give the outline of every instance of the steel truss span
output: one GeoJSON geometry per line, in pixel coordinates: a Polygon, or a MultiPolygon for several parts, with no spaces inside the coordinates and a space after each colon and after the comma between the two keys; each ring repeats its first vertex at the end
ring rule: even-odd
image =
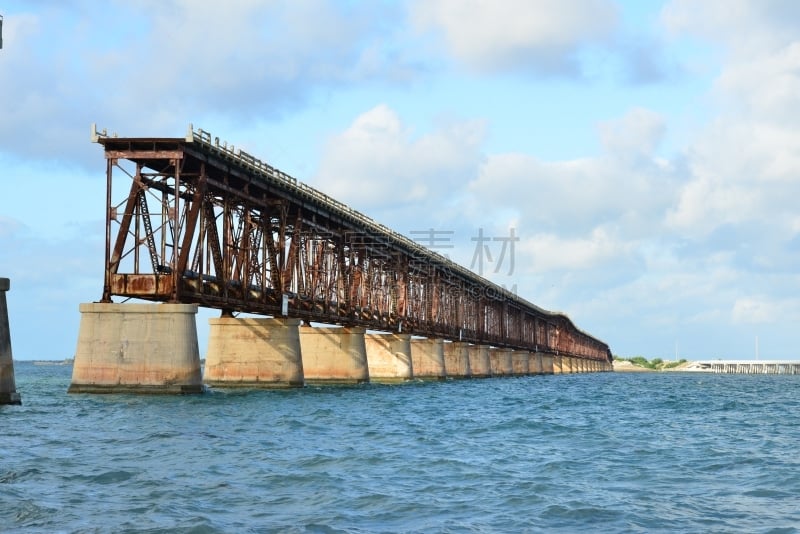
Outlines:
{"type": "Polygon", "coordinates": [[[223,316],[237,312],[293,317],[321,323],[361,326],[372,329],[607,361],[611,358],[608,345],[576,328],[567,316],[540,308],[269,165],[191,125],[185,138],[120,138],[98,133],[93,125],[91,139],[104,147],[107,171],[107,208],[105,274],[102,302],[111,302],[114,296],[163,302],[190,303],[222,310],[223,316]]]}

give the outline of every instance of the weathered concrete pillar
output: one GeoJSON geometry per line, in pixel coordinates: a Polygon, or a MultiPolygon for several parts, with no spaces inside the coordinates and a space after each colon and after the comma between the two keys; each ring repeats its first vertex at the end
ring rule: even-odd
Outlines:
{"type": "Polygon", "coordinates": [[[210,386],[227,387],[281,388],[294,387],[302,387],[304,383],[303,365],[301,356],[299,326],[302,320],[286,318],[242,318],[223,317],[209,319],[209,340],[204,371],[204,382],[210,386]]]}
{"type": "Polygon", "coordinates": [[[386,383],[401,382],[413,378],[413,370],[411,354],[411,334],[402,334],[390,333],[388,334],[365,334],[365,342],[370,382],[386,383]]]}
{"type": "MultiPolygon", "coordinates": [[[[557,355],[552,355],[552,368],[553,374],[563,374],[563,364],[562,357],[557,355]]],[[[543,363],[544,366],[544,360],[543,363]]]]}
{"type": "Polygon", "coordinates": [[[472,378],[483,378],[491,376],[491,370],[489,356],[489,347],[485,345],[470,345],[468,348],[468,353],[470,369],[472,378]]]}
{"type": "Polygon", "coordinates": [[[526,376],[530,374],[530,370],[529,355],[528,351],[513,350],[511,355],[512,359],[512,374],[515,376],[526,376]]]}
{"type": "Polygon", "coordinates": [[[365,340],[365,327],[320,327],[302,326],[300,330],[300,339],[303,369],[306,384],[355,384],[369,381],[369,374],[365,340]]]}
{"type": "Polygon", "coordinates": [[[80,305],[81,319],[71,384],[67,390],[71,393],[198,393],[203,391],[195,317],[198,309],[196,304],[141,304],[85,303],[80,305]]]}
{"type": "Polygon", "coordinates": [[[544,374],[555,374],[554,367],[554,355],[545,353],[540,353],[542,360],[542,368],[544,374]]]}
{"type": "Polygon", "coordinates": [[[10,288],[10,279],[6,278],[0,278],[0,405],[17,405],[21,404],[21,398],[16,389],[13,362],[7,304],[6,293],[10,288]]]}
{"type": "Polygon", "coordinates": [[[471,370],[469,356],[468,352],[469,348],[469,344],[464,342],[443,342],[443,354],[446,376],[453,378],[471,378],[471,370]]]}
{"type": "Polygon", "coordinates": [[[414,378],[426,380],[444,380],[446,377],[446,370],[444,361],[443,346],[443,339],[438,339],[424,338],[424,339],[411,339],[411,350],[414,378]]]}
{"type": "Polygon", "coordinates": [[[510,376],[513,374],[512,349],[502,348],[491,348],[489,351],[490,356],[491,370],[493,376],[510,376]]]}
{"type": "Polygon", "coordinates": [[[562,366],[562,373],[567,374],[574,373],[573,362],[572,358],[567,356],[561,356],[562,366]]]}
{"type": "Polygon", "coordinates": [[[530,373],[537,375],[544,373],[543,369],[543,365],[542,358],[541,354],[536,352],[529,352],[529,358],[530,373]]]}

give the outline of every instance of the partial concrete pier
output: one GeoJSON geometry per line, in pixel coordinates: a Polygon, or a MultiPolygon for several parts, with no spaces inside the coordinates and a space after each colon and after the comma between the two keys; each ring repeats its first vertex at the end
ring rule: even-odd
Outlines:
{"type": "Polygon", "coordinates": [[[71,383],[68,392],[75,393],[198,393],[203,391],[195,317],[198,309],[196,304],[141,304],[85,303],[80,305],[81,321],[71,383]]]}
{"type": "Polygon", "coordinates": [[[468,350],[469,350],[469,343],[455,341],[453,342],[444,342],[442,346],[445,370],[447,377],[454,378],[471,378],[471,373],[470,362],[468,350]]]}
{"type": "Polygon", "coordinates": [[[515,376],[526,376],[530,374],[530,363],[529,361],[530,357],[528,351],[513,350],[511,355],[512,359],[512,374],[515,376]]]}
{"type": "Polygon", "coordinates": [[[510,376],[513,374],[512,349],[504,348],[493,348],[489,348],[489,352],[492,376],[496,377],[503,376],[510,376]]]}
{"type": "Polygon", "coordinates": [[[299,387],[304,386],[304,374],[299,333],[300,319],[264,318],[244,318],[222,317],[209,320],[210,329],[208,349],[203,377],[206,384],[211,386],[228,387],[278,388],[299,387]]]}
{"type": "Polygon", "coordinates": [[[391,334],[365,334],[365,341],[370,381],[381,383],[394,383],[406,381],[413,378],[413,369],[411,353],[411,334],[391,334]]]}
{"type": "Polygon", "coordinates": [[[489,353],[489,346],[485,345],[470,345],[468,348],[468,353],[470,369],[472,378],[485,378],[491,376],[491,367],[489,353]]]}
{"type": "MultiPolygon", "coordinates": [[[[552,354],[544,353],[536,353],[541,356],[542,366],[542,374],[557,374],[554,364],[556,356],[552,354]]],[[[561,374],[562,371],[557,373],[561,374]]]]}
{"type": "Polygon", "coordinates": [[[21,404],[21,398],[16,389],[11,344],[6,293],[10,288],[10,279],[6,278],[0,278],[0,405],[5,404],[17,405],[21,404]]]}
{"type": "Polygon", "coordinates": [[[411,339],[411,350],[412,362],[414,373],[414,378],[426,380],[445,380],[447,375],[444,358],[443,340],[430,338],[411,339]]]}
{"type": "Polygon", "coordinates": [[[369,374],[365,340],[365,327],[320,327],[302,326],[300,330],[300,341],[304,376],[307,384],[355,384],[369,381],[369,374]]]}
{"type": "Polygon", "coordinates": [[[529,365],[530,373],[534,375],[544,374],[542,358],[541,354],[536,352],[529,352],[529,365]]]}

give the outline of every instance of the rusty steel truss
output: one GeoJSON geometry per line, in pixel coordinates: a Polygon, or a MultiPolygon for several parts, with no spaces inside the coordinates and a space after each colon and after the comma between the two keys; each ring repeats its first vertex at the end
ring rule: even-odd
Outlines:
{"type": "Polygon", "coordinates": [[[113,296],[164,302],[192,303],[221,310],[224,316],[237,312],[293,317],[320,323],[363,326],[373,330],[397,332],[600,360],[610,360],[608,345],[576,328],[567,316],[543,310],[271,166],[201,130],[190,128],[185,138],[119,138],[100,133],[93,127],[93,140],[104,147],[107,169],[107,209],[105,277],[102,302],[111,302],[113,296]]]}

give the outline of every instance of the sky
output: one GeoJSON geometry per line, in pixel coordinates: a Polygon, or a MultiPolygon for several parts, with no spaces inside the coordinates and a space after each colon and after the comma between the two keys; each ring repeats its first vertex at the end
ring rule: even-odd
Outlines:
{"type": "MultiPolygon", "coordinates": [[[[90,141],[91,123],[125,137],[183,137],[191,124],[227,141],[546,309],[566,313],[579,328],[608,343],[615,355],[670,359],[800,359],[800,4],[794,0],[410,0],[406,1],[230,0],[224,3],[201,0],[0,0],[3,46],[0,50],[0,276],[12,279],[7,298],[15,359],[60,359],[74,356],[80,318],[79,305],[102,297],[104,258],[105,163],[101,146],[90,141]]],[[[201,357],[207,344],[207,320],[218,312],[203,309],[197,316],[201,357]]]]}

